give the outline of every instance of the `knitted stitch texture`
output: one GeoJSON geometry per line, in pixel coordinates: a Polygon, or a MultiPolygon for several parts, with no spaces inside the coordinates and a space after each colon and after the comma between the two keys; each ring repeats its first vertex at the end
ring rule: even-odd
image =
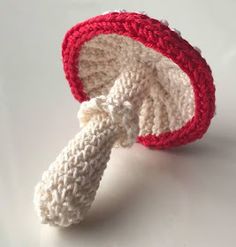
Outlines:
{"type": "Polygon", "coordinates": [[[188,77],[180,68],[169,59],[149,48],[127,37],[115,34],[98,35],[85,43],[81,49],[78,64],[80,78],[83,80],[84,90],[89,94],[91,98],[101,95],[106,96],[109,92],[115,80],[128,64],[127,57],[132,57],[133,50],[137,51],[141,60],[154,68],[154,72],[149,85],[150,93],[145,95],[139,116],[140,120],[140,130],[139,135],[146,135],[150,133],[160,134],[164,132],[177,130],[189,121],[194,116],[194,95],[192,87],[188,77]]]}
{"type": "Polygon", "coordinates": [[[159,149],[182,145],[196,140],[202,137],[208,128],[215,111],[215,90],[211,70],[197,48],[192,47],[189,43],[180,36],[180,33],[170,29],[167,22],[161,22],[143,14],[123,12],[113,12],[106,14],[97,16],[76,25],[69,30],[66,35],[63,42],[62,49],[63,62],[67,80],[68,80],[74,97],[81,102],[90,99],[90,95],[84,90],[84,82],[81,78],[78,64],[78,60],[84,44],[98,36],[104,34],[116,34],[122,36],[128,37],[138,42],[171,60],[189,77],[194,94],[194,103],[195,105],[194,114],[191,119],[178,129],[172,131],[170,130],[162,131],[159,133],[152,132],[138,135],[137,141],[146,146],[159,149]]]}
{"type": "Polygon", "coordinates": [[[115,142],[119,145],[126,147],[130,146],[134,143],[139,132],[139,120],[138,116],[141,104],[143,99],[148,92],[150,82],[149,79],[152,75],[152,67],[143,65],[139,60],[138,54],[133,53],[132,60],[129,67],[125,70],[115,82],[108,96],[95,98],[88,102],[83,103],[79,113],[79,117],[81,122],[84,127],[80,133],[76,135],[62,151],[46,172],[44,172],[41,182],[37,185],[35,193],[35,205],[42,223],[48,223],[52,225],[67,226],[81,221],[90,207],[94,199],[102,175],[110,156],[111,150],[115,142]]]}
{"type": "Polygon", "coordinates": [[[78,115],[82,129],[68,144],[44,173],[41,181],[36,187],[34,200],[37,212],[42,222],[53,225],[66,226],[80,222],[84,218],[94,199],[103,173],[109,159],[112,147],[116,145],[127,147],[131,146],[136,140],[147,146],[157,148],[166,148],[181,145],[195,140],[203,135],[207,129],[213,116],[215,107],[214,87],[210,68],[200,54],[198,49],[194,48],[180,36],[179,32],[171,30],[167,25],[142,14],[118,12],[98,16],[75,26],[66,34],[63,44],[63,62],[65,72],[75,98],[82,102],[78,115]]]}

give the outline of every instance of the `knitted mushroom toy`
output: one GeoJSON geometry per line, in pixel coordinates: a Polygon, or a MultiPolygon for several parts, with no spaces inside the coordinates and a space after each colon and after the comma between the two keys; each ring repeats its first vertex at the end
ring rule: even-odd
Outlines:
{"type": "Polygon", "coordinates": [[[112,149],[116,145],[124,147],[131,147],[136,141],[146,146],[158,149],[169,148],[188,143],[200,138],[206,131],[214,114],[215,108],[215,92],[211,70],[197,48],[192,47],[188,42],[181,37],[179,32],[168,27],[168,23],[159,21],[139,13],[130,13],[122,11],[100,15],[78,24],[67,32],[62,47],[64,69],[74,97],[82,103],[78,114],[82,129],[69,143],[62,151],[46,172],[43,173],[42,180],[36,187],[35,196],[35,205],[42,222],[53,225],[66,226],[80,222],[85,216],[93,201],[112,149]]]}

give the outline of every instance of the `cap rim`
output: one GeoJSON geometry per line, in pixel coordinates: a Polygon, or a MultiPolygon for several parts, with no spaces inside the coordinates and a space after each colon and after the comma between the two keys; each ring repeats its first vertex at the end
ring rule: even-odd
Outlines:
{"type": "Polygon", "coordinates": [[[87,41],[100,34],[110,34],[115,33],[121,35],[127,36],[140,42],[146,46],[153,49],[172,60],[175,63],[188,75],[194,92],[195,110],[193,118],[186,123],[183,127],[175,131],[163,133],[159,135],[155,135],[151,134],[137,137],[137,141],[146,146],[159,149],[172,147],[186,144],[202,137],[207,130],[209,126],[215,110],[215,90],[211,70],[205,60],[198,51],[182,38],[174,31],[159,21],[142,14],[122,12],[116,12],[94,17],[84,22],[77,24],[68,31],[64,39],[62,46],[62,53],[64,69],[66,76],[71,88],[72,93],[77,100],[81,102],[90,99],[83,89],[83,84],[78,75],[77,63],[81,46],[87,41]]]}

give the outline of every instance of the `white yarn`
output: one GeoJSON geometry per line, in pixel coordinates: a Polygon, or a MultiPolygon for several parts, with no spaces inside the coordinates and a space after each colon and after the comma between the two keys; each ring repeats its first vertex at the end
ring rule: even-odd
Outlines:
{"type": "Polygon", "coordinates": [[[168,26],[169,26],[169,22],[165,19],[161,19],[160,22],[165,25],[168,26]]]}
{"type": "MultiPolygon", "coordinates": [[[[154,72],[150,78],[150,94],[146,94],[141,104],[141,112],[139,115],[139,135],[145,136],[149,134],[158,135],[165,132],[178,130],[184,125],[193,117],[195,109],[193,89],[189,78],[173,61],[159,53],[128,37],[115,34],[101,34],[86,42],[81,49],[78,64],[79,76],[83,82],[84,91],[92,98],[102,95],[107,96],[111,89],[115,80],[123,71],[125,67],[131,63],[128,58],[132,57],[133,53],[139,54],[138,57],[148,65],[154,66],[154,72]]],[[[163,20],[163,24],[168,25],[168,23],[163,20]]]]}
{"type": "Polygon", "coordinates": [[[116,80],[107,97],[103,96],[97,97],[87,102],[82,103],[79,116],[83,129],[69,142],[68,146],[64,148],[60,154],[43,175],[42,180],[36,187],[35,194],[35,206],[42,223],[47,223],[52,225],[67,226],[81,221],[84,217],[91,205],[93,201],[101,179],[104,170],[109,159],[112,147],[117,143],[122,146],[130,146],[134,143],[139,131],[139,113],[142,102],[149,89],[153,68],[146,66],[139,61],[138,53],[133,53],[132,60],[127,68],[126,67],[116,80]]]}
{"type": "Polygon", "coordinates": [[[110,103],[106,101],[106,96],[100,96],[94,98],[89,101],[82,103],[79,111],[78,116],[81,127],[85,127],[87,123],[91,120],[91,118],[97,114],[102,113],[107,117],[109,116],[114,124],[115,125],[121,125],[124,130],[124,134],[120,136],[119,140],[116,141],[117,145],[124,147],[129,147],[134,143],[137,136],[139,132],[138,124],[138,117],[137,112],[134,111],[132,105],[129,101],[125,101],[119,105],[115,105],[110,103]]]}
{"type": "Polygon", "coordinates": [[[81,50],[78,64],[80,77],[83,82],[85,92],[92,98],[90,101],[82,103],[78,116],[83,129],[74,137],[42,176],[42,181],[36,186],[34,202],[42,222],[53,225],[66,226],[80,222],[85,216],[93,201],[113,146],[118,145],[127,147],[132,145],[138,135],[153,134],[157,135],[164,132],[181,128],[194,114],[194,102],[193,91],[188,77],[177,65],[157,52],[127,37],[114,34],[100,35],[85,43],[81,50]]]}

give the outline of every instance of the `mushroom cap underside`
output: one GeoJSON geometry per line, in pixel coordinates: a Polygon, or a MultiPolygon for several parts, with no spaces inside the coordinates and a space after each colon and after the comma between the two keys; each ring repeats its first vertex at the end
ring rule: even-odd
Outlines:
{"type": "Polygon", "coordinates": [[[213,79],[209,67],[198,51],[176,33],[160,22],[145,15],[134,13],[111,13],[98,16],[76,25],[66,35],[63,44],[63,60],[65,72],[75,98],[81,102],[90,98],[102,95],[107,95],[115,80],[128,65],[125,58],[132,55],[134,50],[139,52],[139,58],[143,60],[143,66],[153,66],[155,71],[150,84],[150,90],[143,102],[140,111],[139,131],[138,141],[147,146],[157,148],[167,148],[188,143],[201,137],[206,131],[214,114],[215,104],[213,79]]]}

